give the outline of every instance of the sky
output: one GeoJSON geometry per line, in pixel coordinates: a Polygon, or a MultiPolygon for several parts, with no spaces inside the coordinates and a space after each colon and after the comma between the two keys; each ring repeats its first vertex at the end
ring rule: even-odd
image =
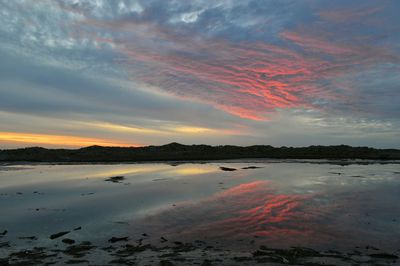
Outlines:
{"type": "Polygon", "coordinates": [[[279,146],[335,145],[341,144],[382,148],[400,148],[400,0],[336,0],[332,1],[292,0],[142,0],[0,0],[0,149],[33,146],[74,148],[93,145],[124,146],[160,145],[172,142],[187,144],[223,144],[244,145],[265,144],[279,146]]]}

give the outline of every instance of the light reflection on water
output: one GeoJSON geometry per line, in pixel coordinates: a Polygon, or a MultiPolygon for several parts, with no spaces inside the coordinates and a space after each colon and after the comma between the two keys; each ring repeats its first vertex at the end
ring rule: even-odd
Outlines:
{"type": "Polygon", "coordinates": [[[113,235],[128,235],[133,239],[138,238],[146,232],[156,244],[161,236],[173,240],[185,241],[202,240],[221,243],[227,246],[238,248],[261,244],[277,247],[298,245],[320,248],[350,249],[358,245],[373,245],[390,250],[400,246],[400,182],[399,165],[394,164],[382,165],[377,164],[340,166],[327,164],[281,163],[226,163],[168,165],[164,164],[98,165],[37,165],[5,167],[0,168],[0,231],[9,230],[7,238],[23,245],[30,245],[16,238],[23,236],[38,236],[43,245],[49,243],[48,235],[81,226],[83,230],[69,234],[70,238],[103,242],[113,235]],[[120,183],[104,182],[105,178],[121,174],[126,178],[120,183]],[[239,170],[231,172],[220,171],[219,166],[233,167],[239,170]],[[244,170],[240,168],[254,164],[264,168],[244,170]]]}
{"type": "Polygon", "coordinates": [[[271,186],[271,182],[265,181],[253,181],[253,182],[241,184],[213,195],[199,202],[183,204],[177,208],[169,209],[144,219],[143,223],[153,232],[175,238],[184,238],[185,240],[203,238],[204,236],[208,239],[219,240],[243,239],[264,236],[277,236],[279,233],[281,238],[288,234],[305,234],[308,230],[300,222],[304,217],[303,208],[304,202],[312,197],[312,195],[303,194],[297,195],[276,194],[271,186]]]}

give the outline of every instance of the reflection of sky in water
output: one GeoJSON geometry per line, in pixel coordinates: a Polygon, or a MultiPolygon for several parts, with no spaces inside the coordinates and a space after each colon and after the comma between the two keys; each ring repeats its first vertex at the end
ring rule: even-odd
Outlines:
{"type": "Polygon", "coordinates": [[[133,240],[146,231],[156,243],[160,236],[183,241],[199,239],[240,247],[250,243],[274,246],[287,246],[296,245],[326,248],[351,248],[357,245],[373,245],[388,249],[400,246],[400,192],[400,182],[399,165],[359,165],[341,166],[325,164],[276,163],[211,163],[207,164],[183,164],[176,166],[165,164],[97,165],[45,165],[9,167],[0,167],[0,231],[9,230],[7,238],[11,240],[21,236],[37,236],[45,245],[50,234],[82,226],[83,230],[71,233],[68,237],[101,242],[112,235],[131,235],[133,240]],[[120,183],[104,182],[105,178],[122,174],[126,178],[120,183]],[[221,165],[237,168],[235,172],[225,172],[218,169],[221,165]],[[264,168],[244,170],[240,168],[250,165],[256,165],[264,168]]]}

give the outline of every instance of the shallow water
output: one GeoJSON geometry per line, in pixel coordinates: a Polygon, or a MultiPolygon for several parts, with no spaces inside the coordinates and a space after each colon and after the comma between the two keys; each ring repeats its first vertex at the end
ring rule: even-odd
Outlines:
{"type": "MultiPolygon", "coordinates": [[[[191,242],[201,240],[211,244],[241,250],[262,245],[273,247],[305,246],[321,250],[335,249],[345,251],[364,246],[373,246],[388,252],[398,252],[400,247],[400,164],[339,165],[323,163],[274,162],[258,160],[246,161],[199,163],[189,163],[176,165],[160,163],[97,165],[25,165],[0,166],[0,232],[9,231],[0,241],[9,241],[12,249],[28,248],[36,245],[51,246],[60,244],[61,239],[51,240],[50,235],[61,231],[72,231],[65,236],[77,240],[88,240],[99,245],[106,245],[108,238],[127,236],[133,240],[142,238],[155,245],[161,245],[160,236],[172,241],[191,242]],[[116,183],[104,181],[111,176],[125,176],[123,181],[116,183]],[[238,169],[235,171],[221,171],[220,166],[238,169]],[[19,239],[35,235],[37,240],[19,239]],[[254,169],[241,169],[248,166],[261,167],[254,169]],[[81,230],[73,231],[78,226],[81,230]]],[[[5,248],[0,250],[0,256],[8,252],[5,248]]]]}

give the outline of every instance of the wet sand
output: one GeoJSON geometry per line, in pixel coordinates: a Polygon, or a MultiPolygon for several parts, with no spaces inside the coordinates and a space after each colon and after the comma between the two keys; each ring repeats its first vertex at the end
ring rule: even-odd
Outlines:
{"type": "MultiPolygon", "coordinates": [[[[66,241],[59,241],[52,247],[46,247],[34,246],[30,249],[26,249],[10,251],[8,255],[0,259],[0,265],[63,265],[67,264],[86,265],[252,265],[256,264],[267,265],[382,265],[398,265],[399,261],[397,255],[381,251],[377,248],[369,246],[355,248],[352,252],[342,253],[334,250],[320,251],[302,247],[294,247],[287,249],[279,249],[262,246],[256,247],[250,245],[247,251],[241,251],[226,249],[222,246],[221,247],[209,245],[202,241],[196,241],[192,243],[173,242],[167,245],[159,246],[145,243],[142,239],[135,241],[129,241],[123,237],[122,243],[111,243],[105,246],[95,246],[89,240],[73,244],[66,241]]],[[[11,243],[2,241],[1,248],[8,248],[11,243]]]]}

